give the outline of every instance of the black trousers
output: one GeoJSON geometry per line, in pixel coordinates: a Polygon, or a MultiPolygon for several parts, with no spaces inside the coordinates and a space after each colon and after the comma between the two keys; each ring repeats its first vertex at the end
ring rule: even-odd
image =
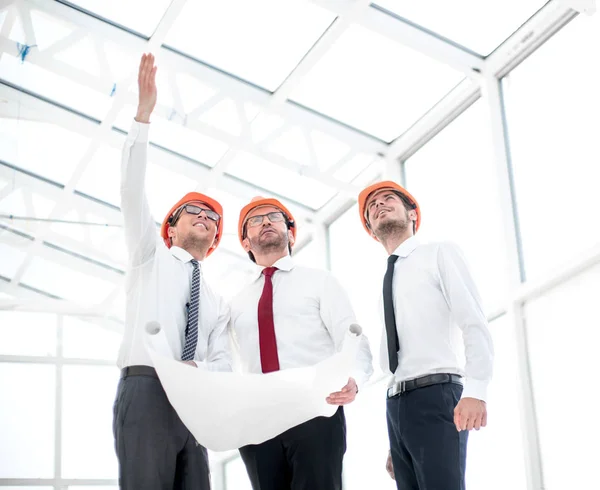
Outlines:
{"type": "Polygon", "coordinates": [[[443,383],[409,391],[387,400],[387,423],[395,477],[398,490],[465,490],[465,474],[468,431],[458,432],[453,422],[454,410],[462,393],[462,386],[451,383],[443,383]]]}
{"type": "Polygon", "coordinates": [[[253,490],[342,490],[342,464],[346,446],[346,424],[343,410],[341,406],[332,417],[318,417],[292,428],[276,437],[258,445],[249,445],[239,449],[246,467],[253,490]]]}
{"type": "Polygon", "coordinates": [[[122,378],[119,383],[114,408],[113,428],[116,451],[119,463],[119,487],[125,490],[191,490],[210,490],[210,476],[207,452],[205,448],[197,444],[193,436],[182,422],[170,403],[159,380],[155,377],[138,375],[122,378]]]}

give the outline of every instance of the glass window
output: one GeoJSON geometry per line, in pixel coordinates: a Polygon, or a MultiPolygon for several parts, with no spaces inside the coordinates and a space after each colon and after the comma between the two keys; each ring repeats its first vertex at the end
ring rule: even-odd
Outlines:
{"type": "Polygon", "coordinates": [[[0,354],[6,355],[37,356],[52,356],[56,354],[56,333],[57,317],[53,314],[12,311],[0,311],[0,354]]]}
{"type": "Polygon", "coordinates": [[[331,168],[335,164],[339,162],[351,151],[351,147],[347,144],[327,134],[320,131],[312,130],[309,134],[308,138],[314,153],[314,158],[319,169],[324,172],[331,168]]]}
{"type": "Polygon", "coordinates": [[[279,195],[284,195],[288,198],[305,205],[315,210],[318,209],[333,197],[337,191],[315,179],[304,176],[246,152],[238,152],[232,160],[227,170],[229,174],[279,195]]]}
{"type": "MultiPolygon", "coordinates": [[[[0,256],[2,259],[0,262],[0,275],[7,278],[11,279],[18,270],[26,256],[26,252],[4,243],[0,243],[0,256]]],[[[29,240],[21,239],[15,235],[15,237],[22,247],[29,243],[29,240]]],[[[0,236],[2,236],[1,232],[0,236]]]]}
{"type": "Polygon", "coordinates": [[[478,101],[406,162],[407,187],[419,202],[422,212],[422,225],[418,235],[422,241],[449,240],[457,243],[464,252],[481,295],[486,311],[490,311],[506,298],[508,284],[506,251],[501,208],[499,204],[496,179],[496,171],[486,108],[484,101],[478,101]]]}
{"type": "Polygon", "coordinates": [[[337,179],[338,179],[348,183],[352,181],[365,170],[372,165],[381,161],[380,157],[372,154],[359,153],[338,168],[333,175],[337,179]]]}
{"type": "MultiPolygon", "coordinates": [[[[66,267],[56,262],[40,257],[35,257],[25,272],[22,279],[22,283],[61,298],[71,300],[84,305],[93,305],[101,303],[116,287],[115,283],[105,281],[88,273],[81,272],[70,267],[66,267]]],[[[95,267],[89,263],[89,267],[95,267]]]]}
{"type": "Polygon", "coordinates": [[[379,368],[379,348],[383,325],[383,316],[380,310],[382,280],[387,266],[387,255],[382,245],[375,240],[362,228],[356,204],[330,225],[329,230],[330,257],[331,271],[341,283],[350,297],[358,321],[369,340],[373,357],[373,363],[376,373],[379,368]]]}
{"type": "Polygon", "coordinates": [[[547,0],[524,0],[508,3],[496,0],[482,2],[477,0],[463,0],[459,2],[446,2],[442,0],[430,0],[426,2],[416,2],[408,0],[377,0],[377,4],[398,15],[421,26],[483,55],[487,55],[507,38],[541,7],[545,4],[547,0]]]}
{"type": "MultiPolygon", "coordinates": [[[[14,189],[6,198],[0,200],[0,212],[17,216],[22,216],[36,218],[47,218],[57,202],[47,198],[38,193],[32,191],[28,188],[14,189]]],[[[7,222],[11,228],[21,231],[29,235],[34,235],[41,224],[39,221],[18,220],[11,220],[7,222]]],[[[3,231],[3,233],[8,233],[8,231],[3,231]]]]}
{"type": "MultiPolygon", "coordinates": [[[[116,360],[122,336],[119,332],[112,331],[98,323],[93,323],[83,318],[65,316],[63,319],[63,355],[66,357],[93,359],[116,360]]],[[[96,319],[96,322],[101,322],[101,319],[96,319]]]]}
{"type": "Polygon", "coordinates": [[[94,0],[71,0],[63,3],[69,3],[100,17],[149,37],[153,34],[163,16],[170,4],[172,0],[153,0],[151,3],[144,0],[128,0],[125,3],[120,0],[104,0],[101,2],[94,0]]]}
{"type": "Polygon", "coordinates": [[[228,149],[226,144],[201,133],[158,116],[152,116],[152,123],[153,128],[150,138],[151,142],[191,158],[207,166],[213,167],[223,156],[228,149]]]}
{"type": "Polygon", "coordinates": [[[312,238],[309,243],[298,251],[293,250],[293,257],[296,264],[319,269],[324,268],[325,260],[325,250],[322,250],[316,238],[312,238]]]}
{"type": "Polygon", "coordinates": [[[0,478],[54,478],[54,448],[56,367],[48,365],[0,363],[0,432],[2,436],[0,447],[0,478]]]}
{"type": "Polygon", "coordinates": [[[107,86],[105,95],[87,86],[28,62],[22,63],[21,58],[5,55],[0,60],[0,72],[3,80],[27,90],[98,120],[103,120],[112,104],[111,93],[112,87],[107,86]]]}
{"type": "MultiPolygon", "coordinates": [[[[77,27],[73,24],[63,19],[57,18],[32,8],[30,12],[32,24],[34,29],[36,46],[40,51],[46,50],[55,43],[73,33],[77,27]]],[[[14,39],[23,43],[26,39],[14,39]]]]}
{"type": "Polygon", "coordinates": [[[575,429],[565,431],[557,426],[565,417],[566,405],[557,399],[559,387],[567,387],[577,407],[582,407],[584,414],[590,408],[600,406],[600,392],[589,378],[595,372],[600,340],[600,314],[598,308],[598,291],[600,287],[600,266],[596,266],[526,304],[525,308],[530,367],[532,376],[544,474],[544,488],[551,490],[561,490],[565,488],[590,488],[598,481],[596,452],[594,442],[600,438],[600,425],[594,420],[581,421],[575,429]]]}
{"type": "Polygon", "coordinates": [[[241,457],[237,457],[224,464],[225,474],[225,490],[252,490],[252,487],[248,478],[245,466],[241,457]]]}
{"type": "Polygon", "coordinates": [[[331,13],[313,4],[296,0],[289,2],[280,2],[276,0],[262,0],[251,2],[240,0],[222,0],[218,2],[188,2],[170,30],[165,44],[271,91],[275,90],[296,66],[335,18],[331,13]]]}
{"type": "MultiPolygon", "coordinates": [[[[120,187],[121,175],[120,171],[121,163],[121,153],[120,149],[104,145],[99,145],[76,185],[77,191],[116,206],[120,206],[120,187]]],[[[121,143],[124,143],[124,137],[121,137],[121,143]]]]}
{"type": "MultiPolygon", "coordinates": [[[[88,231],[90,240],[97,250],[102,251],[102,257],[108,256],[111,259],[106,262],[114,261],[115,265],[125,266],[126,256],[125,240],[122,228],[112,227],[90,226],[88,231]]],[[[109,222],[106,218],[89,213],[86,216],[90,222],[102,223],[119,224],[122,219],[116,212],[114,220],[109,222]]],[[[102,261],[106,261],[104,257],[102,261]]]]}
{"type": "Polygon", "coordinates": [[[10,164],[64,185],[68,182],[90,143],[90,139],[51,123],[21,119],[10,119],[0,118],[0,159],[10,164]],[[50,165],[48,155],[60,155],[60,159],[55,157],[50,165]]]}
{"type": "Polygon", "coordinates": [[[593,64],[581,63],[582,59],[596,59],[600,51],[600,15],[589,17],[580,15],[565,27],[515,70],[504,83],[510,146],[513,164],[526,270],[528,279],[542,276],[560,264],[567,262],[600,242],[600,227],[596,225],[600,206],[600,195],[598,191],[600,150],[598,139],[600,132],[600,90],[600,73],[593,64]]]}
{"type": "MultiPolygon", "coordinates": [[[[51,223],[50,228],[52,233],[48,235],[47,241],[62,248],[80,253],[92,259],[119,269],[124,267],[125,257],[125,244],[122,229],[118,227],[122,219],[118,211],[106,209],[107,213],[101,216],[81,211],[76,207],[60,219],[72,221],[76,223],[51,223]]],[[[79,205],[88,205],[89,201],[85,204],[80,196],[75,198],[80,200],[79,205]]]]}
{"type": "Polygon", "coordinates": [[[495,354],[494,365],[494,376],[489,388],[487,404],[488,416],[488,426],[478,431],[471,431],[469,435],[466,483],[467,488],[493,490],[527,490],[520,405],[518,381],[519,377],[517,361],[515,330],[513,325],[505,315],[490,323],[490,330],[493,338],[495,354]]]}
{"type": "Polygon", "coordinates": [[[463,74],[420,53],[388,39],[381,35],[358,26],[350,26],[292,92],[291,98],[296,102],[384,140],[391,141],[402,133],[464,78],[463,74]]]}
{"type": "MultiPolygon", "coordinates": [[[[121,162],[121,150],[106,146],[101,146],[86,169],[77,186],[78,191],[116,206],[121,206],[120,183],[121,178],[120,168],[121,162]]],[[[172,205],[187,193],[195,190],[198,186],[198,181],[163,166],[149,162],[147,167],[145,189],[152,215],[156,221],[161,221],[172,205]]],[[[107,222],[103,219],[99,222],[107,222]]]]}
{"type": "Polygon", "coordinates": [[[113,407],[120,372],[113,367],[68,365],[63,367],[63,377],[62,476],[68,479],[93,479],[116,478],[118,474],[112,427],[113,407]]]}

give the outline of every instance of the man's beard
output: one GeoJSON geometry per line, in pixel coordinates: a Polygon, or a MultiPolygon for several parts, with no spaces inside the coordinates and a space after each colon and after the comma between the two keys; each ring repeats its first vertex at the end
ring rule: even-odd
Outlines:
{"type": "Polygon", "coordinates": [[[408,214],[406,213],[405,219],[389,219],[380,224],[378,228],[375,230],[375,234],[380,241],[386,240],[391,237],[401,235],[405,233],[411,223],[411,222],[408,218],[408,214]]]}
{"type": "Polygon", "coordinates": [[[288,244],[288,240],[287,233],[279,233],[277,230],[273,229],[273,234],[269,234],[268,236],[259,236],[253,239],[249,239],[251,250],[252,250],[262,255],[277,251],[281,251],[285,250],[288,244]]]}
{"type": "Polygon", "coordinates": [[[190,232],[185,236],[181,239],[180,247],[186,250],[201,250],[205,248],[209,249],[212,242],[211,238],[207,236],[198,236],[195,234],[190,232]]]}

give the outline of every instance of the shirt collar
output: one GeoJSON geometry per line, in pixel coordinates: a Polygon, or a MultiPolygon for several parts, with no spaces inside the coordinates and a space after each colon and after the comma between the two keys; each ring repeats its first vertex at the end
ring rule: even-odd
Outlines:
{"type": "MultiPolygon", "coordinates": [[[[195,258],[187,251],[177,246],[172,246],[170,249],[171,254],[176,258],[179,260],[184,263],[190,262],[190,261],[195,258]]],[[[201,263],[201,260],[197,262],[201,263]]]]}
{"type": "Polygon", "coordinates": [[[398,246],[396,250],[392,254],[404,258],[409,256],[420,244],[420,242],[417,237],[413,235],[398,246]]]}
{"type": "MultiPolygon", "coordinates": [[[[287,255],[278,260],[272,265],[279,270],[286,271],[290,271],[296,266],[292,257],[287,255]]],[[[257,280],[262,275],[262,271],[266,268],[265,267],[256,265],[254,280],[257,280]]]]}

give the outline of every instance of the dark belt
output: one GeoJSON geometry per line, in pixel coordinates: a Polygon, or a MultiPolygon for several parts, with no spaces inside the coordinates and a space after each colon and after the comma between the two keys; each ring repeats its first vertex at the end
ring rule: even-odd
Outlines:
{"type": "Polygon", "coordinates": [[[387,397],[391,398],[406,392],[416,389],[438,384],[451,383],[462,385],[462,377],[455,374],[432,374],[410,380],[398,382],[395,382],[387,391],[387,397]]]}
{"type": "Polygon", "coordinates": [[[121,370],[121,378],[124,378],[128,376],[148,376],[153,377],[159,379],[155,369],[153,367],[141,365],[132,366],[126,367],[121,370]]]}

